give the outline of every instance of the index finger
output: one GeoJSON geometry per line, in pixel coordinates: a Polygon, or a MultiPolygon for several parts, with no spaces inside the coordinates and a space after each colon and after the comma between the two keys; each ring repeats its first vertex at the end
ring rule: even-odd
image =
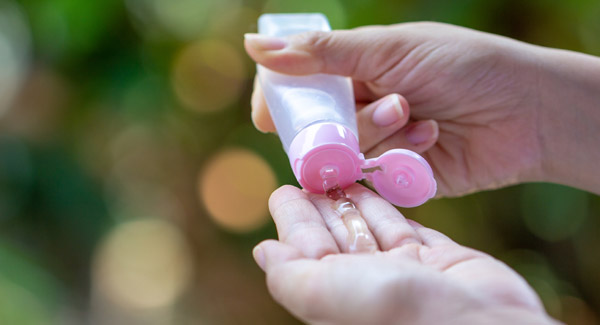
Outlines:
{"type": "Polygon", "coordinates": [[[286,185],[276,190],[271,196],[269,200],[269,208],[276,224],[279,240],[299,249],[305,257],[319,259],[329,254],[340,253],[336,242],[326,226],[320,213],[304,192],[294,186],[286,185]]]}

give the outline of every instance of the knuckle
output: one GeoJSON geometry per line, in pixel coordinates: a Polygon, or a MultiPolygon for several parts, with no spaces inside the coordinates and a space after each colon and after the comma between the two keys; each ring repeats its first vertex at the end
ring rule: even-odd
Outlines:
{"type": "Polygon", "coordinates": [[[331,40],[331,32],[319,31],[310,31],[301,35],[304,46],[312,52],[317,54],[322,53],[330,46],[331,40]]]}

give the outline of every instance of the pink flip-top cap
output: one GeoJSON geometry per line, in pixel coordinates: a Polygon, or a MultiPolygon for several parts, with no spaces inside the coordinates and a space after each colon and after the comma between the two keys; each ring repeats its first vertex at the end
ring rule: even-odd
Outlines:
{"type": "Polygon", "coordinates": [[[365,160],[360,151],[357,137],[347,128],[337,123],[316,123],[302,130],[293,140],[288,151],[288,155],[294,174],[302,187],[313,193],[324,193],[323,182],[323,170],[334,170],[337,177],[337,183],[342,188],[346,188],[358,180],[365,178],[372,182],[379,194],[393,204],[404,207],[412,207],[420,205],[436,194],[436,183],[430,166],[422,157],[411,151],[403,149],[393,149],[376,158],[365,160]]]}

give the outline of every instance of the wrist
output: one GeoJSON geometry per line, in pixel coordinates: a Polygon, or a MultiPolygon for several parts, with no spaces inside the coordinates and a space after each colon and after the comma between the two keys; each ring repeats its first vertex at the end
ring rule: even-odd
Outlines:
{"type": "Polygon", "coordinates": [[[539,48],[538,83],[537,125],[541,159],[540,168],[540,181],[554,182],[579,188],[600,194],[600,180],[597,176],[597,163],[600,159],[600,58],[568,51],[545,48],[539,48]]]}

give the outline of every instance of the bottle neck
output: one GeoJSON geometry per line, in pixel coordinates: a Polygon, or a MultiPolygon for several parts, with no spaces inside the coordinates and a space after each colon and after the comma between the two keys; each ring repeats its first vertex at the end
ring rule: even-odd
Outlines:
{"type": "Polygon", "coordinates": [[[360,166],[363,158],[360,152],[357,138],[349,129],[339,124],[327,122],[328,123],[319,123],[311,125],[298,133],[291,143],[288,154],[293,171],[299,183],[306,189],[315,193],[324,193],[323,182],[331,182],[331,179],[325,179],[323,172],[328,168],[336,171],[336,181],[338,186],[345,188],[362,177],[360,166]]]}

